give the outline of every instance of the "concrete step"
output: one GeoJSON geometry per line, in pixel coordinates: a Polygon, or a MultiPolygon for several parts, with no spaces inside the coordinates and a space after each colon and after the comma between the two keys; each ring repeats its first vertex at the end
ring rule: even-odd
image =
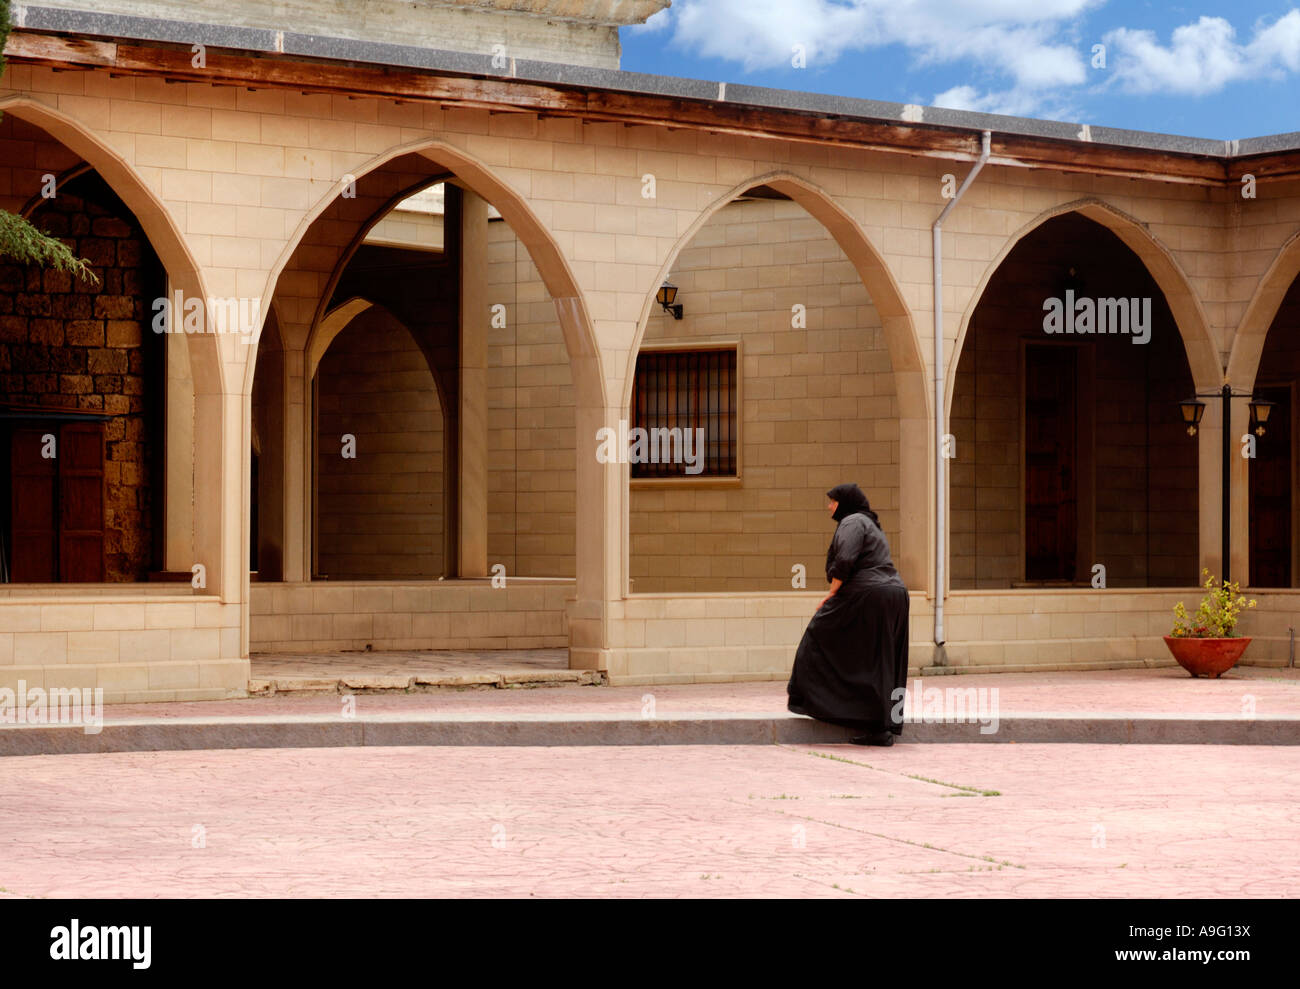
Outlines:
{"type": "Polygon", "coordinates": [[[604,673],[597,671],[564,669],[560,670],[537,670],[496,673],[490,672],[431,672],[412,674],[382,674],[360,673],[332,676],[279,676],[249,679],[248,694],[254,697],[324,693],[430,693],[448,689],[518,689],[563,686],[598,686],[605,683],[604,673]]]}
{"type": "MultiPolygon", "coordinates": [[[[647,718],[632,714],[586,713],[407,713],[348,716],[319,714],[266,716],[105,718],[101,730],[90,734],[80,725],[0,725],[0,756],[205,749],[382,746],[518,746],[844,744],[852,732],[801,716],[719,712],[679,713],[664,718],[647,718]]],[[[1300,716],[1286,715],[1245,718],[1239,716],[1111,713],[1095,715],[1044,713],[1001,717],[994,732],[978,723],[926,721],[906,724],[899,744],[958,743],[998,743],[1300,745],[1300,716]]]]}

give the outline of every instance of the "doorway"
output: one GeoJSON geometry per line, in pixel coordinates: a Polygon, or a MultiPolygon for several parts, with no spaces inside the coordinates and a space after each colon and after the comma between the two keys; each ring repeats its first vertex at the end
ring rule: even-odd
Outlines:
{"type": "Polygon", "coordinates": [[[0,569],[9,583],[101,582],[105,579],[104,424],[88,415],[68,415],[76,421],[60,421],[57,413],[33,410],[34,419],[8,418],[0,432],[0,445],[8,470],[8,483],[1,493],[8,537],[3,543],[5,558],[0,569]]]}
{"type": "Polygon", "coordinates": [[[1028,344],[1025,349],[1025,504],[1025,580],[1032,582],[1071,582],[1076,578],[1078,542],[1078,348],[1071,346],[1028,344]]]}

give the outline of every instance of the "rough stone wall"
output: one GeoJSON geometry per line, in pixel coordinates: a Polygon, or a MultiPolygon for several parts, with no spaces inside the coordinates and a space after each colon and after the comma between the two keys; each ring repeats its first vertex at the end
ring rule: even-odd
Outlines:
{"type": "Polygon", "coordinates": [[[877,312],[855,268],[823,226],[794,202],[758,200],[732,203],[713,216],[680,254],[670,274],[686,313],[680,322],[657,309],[651,315],[642,346],[673,341],[739,340],[741,480],[726,487],[713,482],[675,480],[651,486],[631,482],[631,571],[634,592],[791,590],[792,565],[804,564],[809,588],[825,587],[824,556],[834,528],[825,511],[825,492],[839,482],[855,481],[866,491],[892,543],[898,539],[898,412],[892,371],[877,312]],[[792,328],[792,306],[806,306],[806,328],[792,328]]]}
{"type": "Polygon", "coordinates": [[[93,173],[71,182],[31,217],[37,227],[65,241],[78,257],[86,258],[101,281],[99,286],[55,270],[0,263],[0,402],[103,411],[112,417],[105,419],[105,580],[112,581],[144,580],[155,565],[154,528],[162,505],[155,475],[163,441],[160,416],[163,338],[150,330],[153,300],[163,296],[165,283],[160,263],[129,211],[93,173]]]}

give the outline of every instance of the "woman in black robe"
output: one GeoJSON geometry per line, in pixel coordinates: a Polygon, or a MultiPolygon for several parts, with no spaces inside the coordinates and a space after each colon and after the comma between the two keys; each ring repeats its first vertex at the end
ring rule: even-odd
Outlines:
{"type": "Polygon", "coordinates": [[[892,745],[902,728],[902,700],[908,667],[909,595],[892,562],[888,542],[865,495],[856,484],[840,484],[828,492],[828,509],[838,524],[827,554],[826,576],[832,587],[809,624],[799,645],[788,687],[788,710],[859,731],[852,741],[857,744],[892,745]]]}

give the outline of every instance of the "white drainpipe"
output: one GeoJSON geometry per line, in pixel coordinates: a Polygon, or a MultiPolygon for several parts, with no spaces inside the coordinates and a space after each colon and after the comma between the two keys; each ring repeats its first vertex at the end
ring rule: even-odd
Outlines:
{"type": "Polygon", "coordinates": [[[949,212],[955,207],[990,157],[991,131],[982,132],[982,150],[974,166],[932,226],[933,250],[934,321],[934,391],[936,510],[934,606],[934,642],[938,647],[944,645],[943,609],[946,574],[946,504],[947,484],[945,459],[943,451],[945,432],[945,401],[944,330],[942,288],[942,225],[949,212]]]}

